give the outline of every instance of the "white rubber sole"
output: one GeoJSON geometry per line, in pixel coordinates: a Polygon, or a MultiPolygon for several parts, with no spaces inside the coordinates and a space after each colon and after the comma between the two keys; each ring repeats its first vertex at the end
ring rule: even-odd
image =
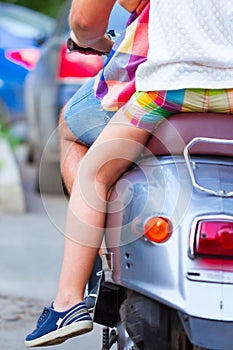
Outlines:
{"type": "Polygon", "coordinates": [[[24,343],[26,347],[31,347],[46,346],[59,344],[65,341],[70,338],[89,332],[93,329],[93,321],[89,320],[84,320],[86,321],[79,321],[70,325],[61,328],[47,334],[36,339],[28,341],[26,339],[24,343]]]}

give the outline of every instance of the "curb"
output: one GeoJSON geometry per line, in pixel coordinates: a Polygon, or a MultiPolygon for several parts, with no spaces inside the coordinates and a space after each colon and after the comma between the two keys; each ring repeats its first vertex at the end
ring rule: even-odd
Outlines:
{"type": "Polygon", "coordinates": [[[26,205],[25,201],[23,188],[22,188],[20,172],[19,171],[16,160],[7,141],[3,139],[0,139],[0,212],[5,212],[24,213],[26,210],[26,205]]]}

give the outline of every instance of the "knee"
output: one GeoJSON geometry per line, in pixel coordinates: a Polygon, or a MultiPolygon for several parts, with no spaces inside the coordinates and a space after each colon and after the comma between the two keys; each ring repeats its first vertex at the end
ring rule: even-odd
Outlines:
{"type": "Polygon", "coordinates": [[[104,188],[106,193],[108,193],[116,181],[118,177],[117,175],[111,172],[110,174],[107,169],[104,166],[100,168],[96,174],[95,178],[95,182],[98,188],[99,185],[102,188],[104,188]]]}
{"type": "Polygon", "coordinates": [[[73,133],[71,131],[66,122],[65,117],[65,110],[66,106],[64,106],[61,111],[60,113],[58,125],[58,129],[59,137],[61,141],[77,141],[77,139],[73,133]]]}
{"type": "MultiPolygon", "coordinates": [[[[78,173],[79,187],[88,192],[92,190],[92,194],[96,193],[101,194],[100,197],[106,197],[106,194],[112,186],[114,181],[114,176],[110,175],[104,165],[100,167],[92,157],[90,160],[90,152],[81,160],[78,173]]],[[[96,161],[97,159],[99,157],[96,157],[96,161]]]]}

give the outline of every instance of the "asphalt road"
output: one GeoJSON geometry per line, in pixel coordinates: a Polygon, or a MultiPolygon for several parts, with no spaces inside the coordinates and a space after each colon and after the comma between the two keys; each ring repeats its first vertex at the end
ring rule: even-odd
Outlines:
{"type": "MultiPolygon", "coordinates": [[[[58,278],[61,265],[63,248],[63,234],[67,204],[66,198],[62,196],[40,196],[34,192],[35,169],[25,161],[23,156],[18,157],[27,207],[26,214],[0,213],[0,350],[24,350],[24,336],[35,328],[36,321],[44,305],[49,305],[55,296],[58,278]]],[[[101,350],[101,329],[100,325],[95,325],[94,331],[69,340],[60,345],[50,347],[50,349],[65,350],[101,350]]]]}

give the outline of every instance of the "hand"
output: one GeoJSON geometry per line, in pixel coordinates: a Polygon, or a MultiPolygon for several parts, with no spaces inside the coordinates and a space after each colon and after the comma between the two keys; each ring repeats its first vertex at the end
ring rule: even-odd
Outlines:
{"type": "Polygon", "coordinates": [[[92,54],[99,55],[106,55],[110,52],[114,42],[110,39],[108,35],[106,34],[100,39],[93,43],[89,46],[86,47],[85,44],[80,45],[74,33],[71,31],[70,35],[70,39],[68,39],[67,44],[68,49],[71,51],[77,51],[83,54],[87,54],[88,55],[92,54]]]}

